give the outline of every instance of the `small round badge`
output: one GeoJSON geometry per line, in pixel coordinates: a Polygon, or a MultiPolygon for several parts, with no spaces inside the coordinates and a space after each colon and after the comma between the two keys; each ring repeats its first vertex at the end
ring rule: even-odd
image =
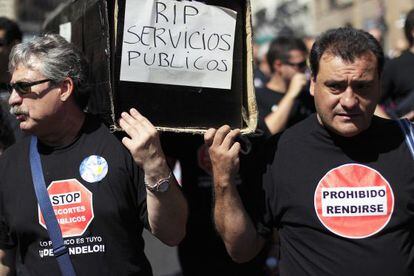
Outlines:
{"type": "Polygon", "coordinates": [[[108,169],[108,164],[106,160],[102,157],[97,155],[92,155],[84,159],[80,165],[79,170],[82,179],[90,183],[92,183],[97,182],[101,180],[107,175],[108,169]]]}

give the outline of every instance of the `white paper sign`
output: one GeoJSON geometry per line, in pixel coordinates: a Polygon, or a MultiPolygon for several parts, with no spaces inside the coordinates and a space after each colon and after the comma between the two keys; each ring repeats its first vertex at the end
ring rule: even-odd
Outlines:
{"type": "Polygon", "coordinates": [[[126,0],[120,79],[123,81],[142,82],[227,89],[231,89],[231,84],[236,17],[237,13],[231,10],[219,7],[207,5],[199,2],[166,0],[126,0]]]}
{"type": "Polygon", "coordinates": [[[60,24],[59,27],[59,34],[69,42],[71,42],[72,33],[72,29],[71,22],[66,22],[68,23],[60,24]]]}

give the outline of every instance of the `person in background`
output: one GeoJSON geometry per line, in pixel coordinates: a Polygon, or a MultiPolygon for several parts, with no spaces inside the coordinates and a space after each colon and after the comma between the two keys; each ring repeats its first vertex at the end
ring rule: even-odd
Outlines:
{"type": "Polygon", "coordinates": [[[9,55],[11,50],[14,46],[22,41],[22,33],[18,25],[13,21],[5,17],[0,17],[0,82],[4,89],[4,84],[7,84],[10,80],[10,74],[8,71],[8,65],[9,55]]]}
{"type": "Polygon", "coordinates": [[[10,146],[15,143],[15,137],[12,129],[6,117],[5,119],[5,113],[1,112],[0,113],[0,155],[10,146]]]}
{"type": "Polygon", "coordinates": [[[1,124],[5,128],[1,130],[0,141],[3,144],[4,148],[14,143],[15,139],[20,140],[23,135],[18,126],[18,122],[9,112],[9,106],[7,102],[9,95],[7,91],[7,85],[10,80],[11,76],[8,70],[9,53],[14,46],[22,41],[22,33],[17,23],[5,17],[0,17],[0,96],[1,120],[1,124]],[[10,133],[10,127],[12,130],[10,133]]]}
{"type": "Polygon", "coordinates": [[[309,93],[305,92],[307,81],[305,73],[307,66],[307,49],[302,40],[294,37],[278,37],[271,42],[267,55],[267,60],[272,73],[270,78],[265,87],[256,90],[256,96],[259,113],[259,128],[264,130],[268,129],[271,134],[277,133],[299,121],[307,117],[312,111],[305,103],[304,99],[310,97],[309,93]],[[264,127],[261,122],[264,122],[264,127]]]}
{"type": "Polygon", "coordinates": [[[380,105],[387,114],[392,117],[405,117],[411,120],[414,120],[414,80],[412,72],[414,72],[414,9],[412,9],[407,14],[404,26],[404,33],[410,47],[398,57],[389,61],[385,66],[382,83],[382,96],[380,101],[380,105]]]}
{"type": "Polygon", "coordinates": [[[256,42],[256,43],[253,44],[254,62],[254,87],[256,88],[260,88],[264,87],[269,80],[271,72],[266,58],[266,54],[268,50],[270,42],[265,42],[260,44],[256,42]]]}
{"type": "Polygon", "coordinates": [[[316,37],[312,35],[305,35],[302,39],[304,43],[306,46],[308,52],[310,52],[313,45],[316,39],[316,37]]]}

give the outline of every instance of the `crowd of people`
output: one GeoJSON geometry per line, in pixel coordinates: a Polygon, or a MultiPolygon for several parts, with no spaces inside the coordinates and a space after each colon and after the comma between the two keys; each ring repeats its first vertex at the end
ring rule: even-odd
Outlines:
{"type": "Polygon", "coordinates": [[[0,91],[2,98],[0,127],[0,275],[152,275],[141,235],[144,227],[168,246],[177,246],[183,275],[414,275],[414,241],[412,234],[414,189],[414,129],[409,120],[414,120],[414,80],[411,76],[414,65],[414,9],[407,14],[404,30],[410,47],[397,58],[386,60],[380,42],[368,32],[348,27],[329,30],[312,39],[281,35],[271,41],[262,57],[256,60],[255,85],[258,114],[258,129],[252,137],[241,137],[240,130],[226,126],[207,130],[204,136],[172,133],[159,133],[149,120],[133,108],[122,113],[119,123],[126,135],[117,139],[97,116],[84,112],[89,94],[87,60],[76,47],[57,34],[47,34],[22,42],[22,35],[15,22],[0,17],[0,91]],[[181,181],[178,185],[171,168],[180,161],[181,181]],[[249,145],[248,153],[240,154],[241,142],[249,145]]]}

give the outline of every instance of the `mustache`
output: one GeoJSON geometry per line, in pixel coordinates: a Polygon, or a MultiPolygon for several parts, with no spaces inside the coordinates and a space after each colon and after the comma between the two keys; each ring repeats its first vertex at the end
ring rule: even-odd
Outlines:
{"type": "Polygon", "coordinates": [[[29,115],[28,112],[19,106],[13,105],[15,106],[11,106],[10,111],[10,113],[14,115],[14,116],[23,115],[27,115],[25,116],[29,115]]]}

